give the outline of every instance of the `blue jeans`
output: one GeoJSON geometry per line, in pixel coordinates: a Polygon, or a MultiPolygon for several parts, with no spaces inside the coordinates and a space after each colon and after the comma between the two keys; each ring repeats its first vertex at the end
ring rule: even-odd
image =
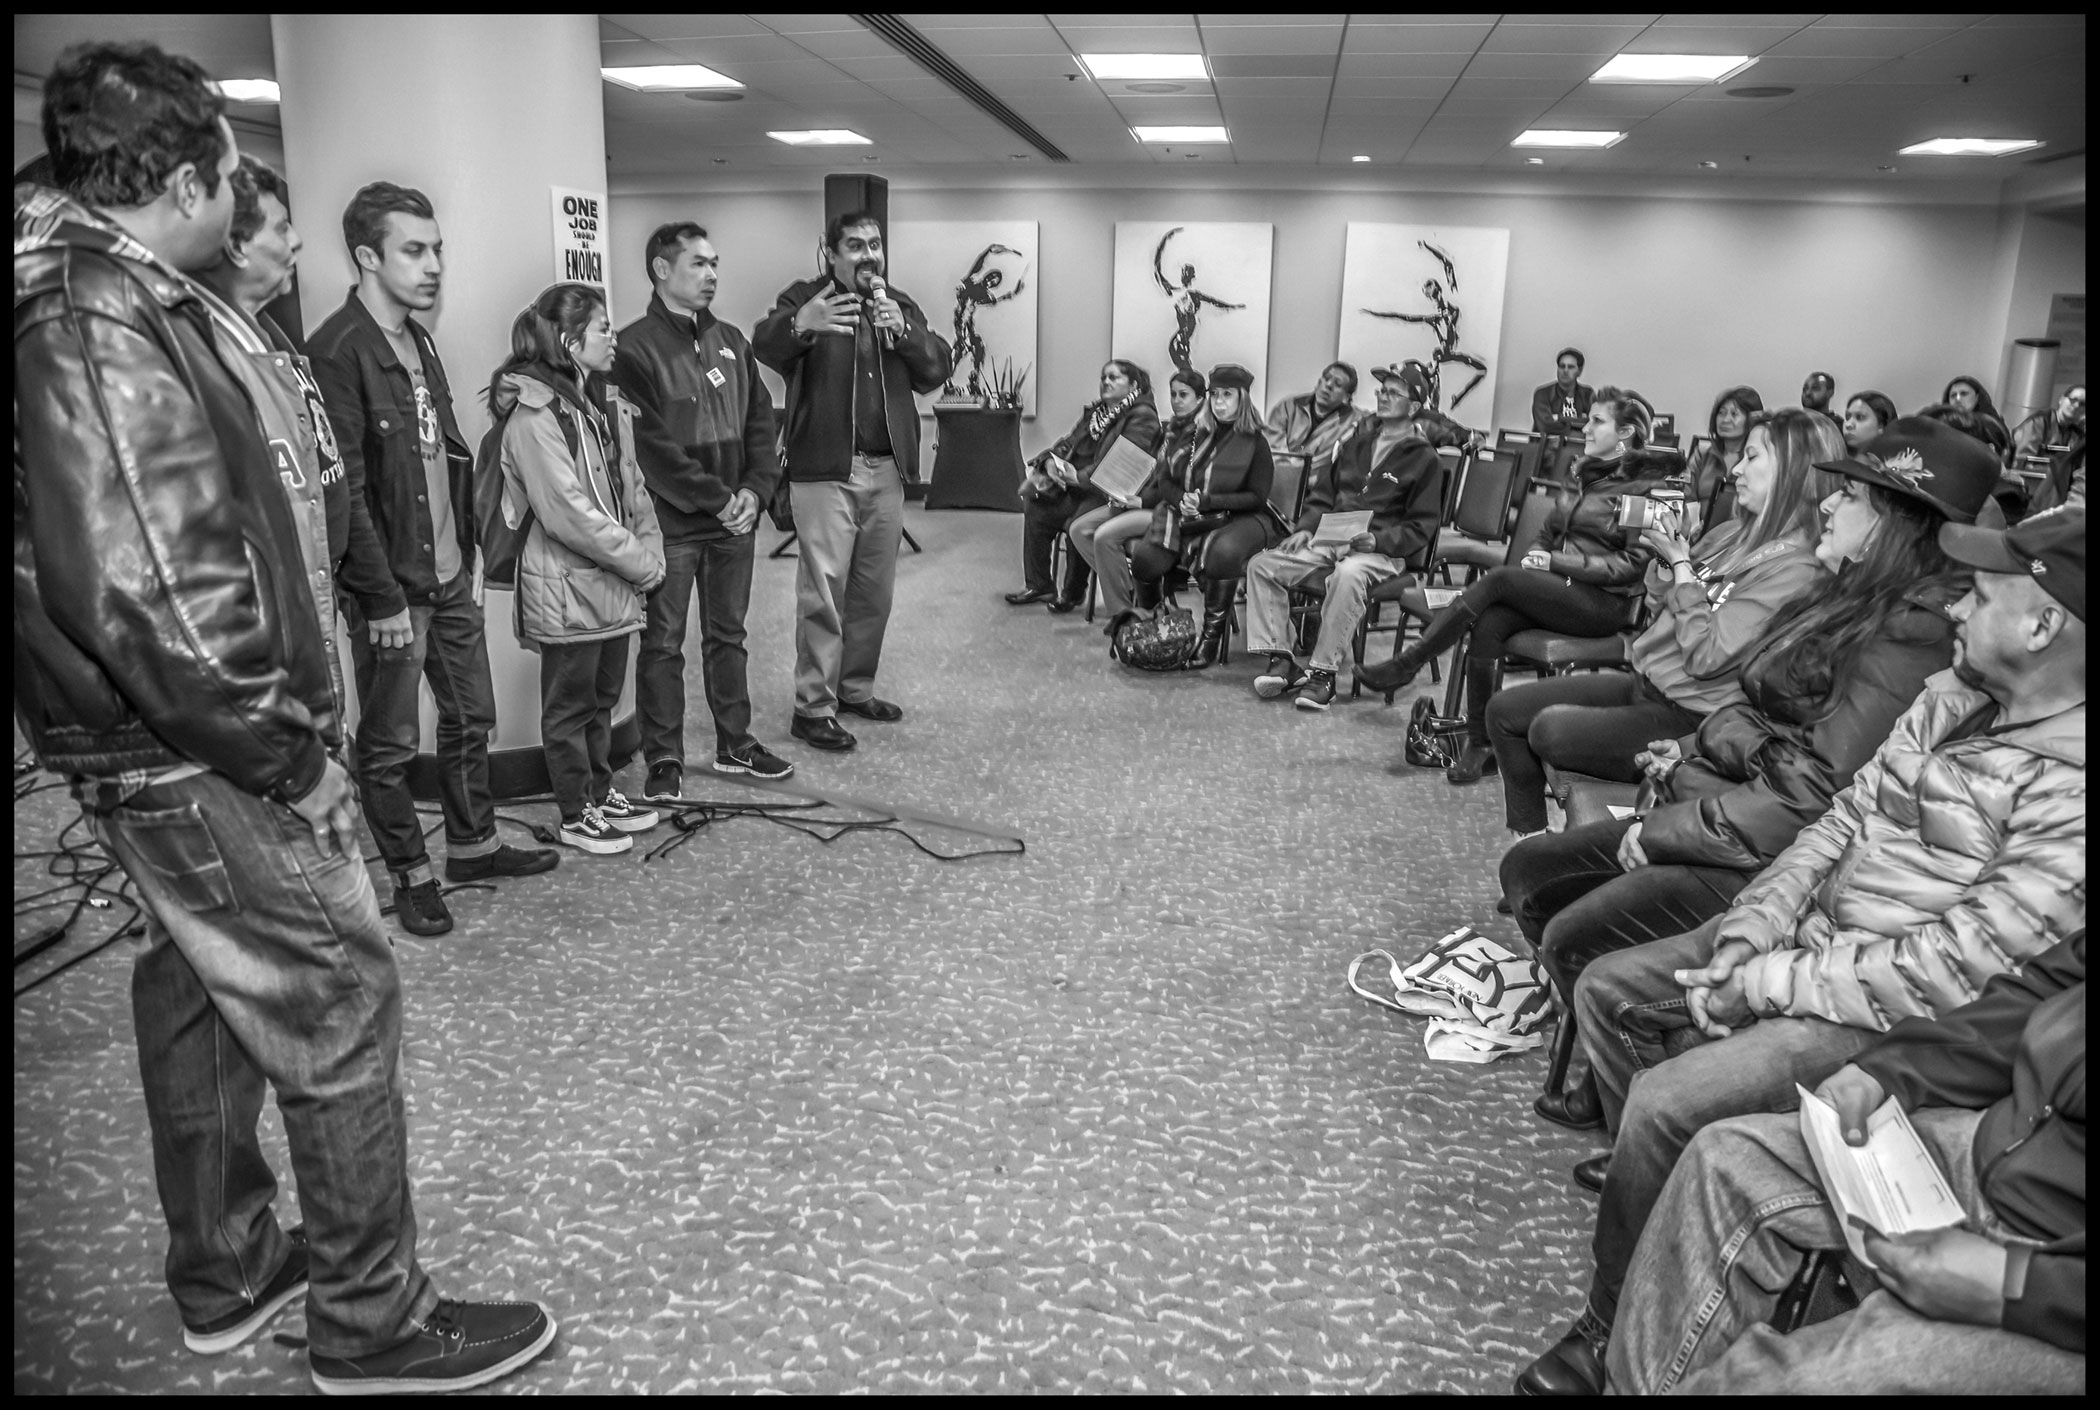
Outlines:
{"type": "Polygon", "coordinates": [[[289,1246],[271,1208],[278,1186],[255,1136],[267,1084],[276,1088],[311,1249],[308,1321],[312,1349],[324,1355],[359,1356],[399,1343],[438,1301],[416,1257],[400,1064],[400,981],[368,873],[357,855],[320,855],[308,825],[287,807],[246,793],[215,773],[150,786],[96,825],[98,837],[134,883],[149,920],[149,945],[132,976],[134,1019],[158,1190],[169,1232],[165,1277],[185,1320],[196,1325],[248,1308],[281,1266],[289,1246]]]}
{"type": "Polygon", "coordinates": [[[407,776],[421,744],[420,684],[427,679],[437,705],[436,750],[448,856],[466,857],[490,854],[498,848],[487,744],[497,719],[481,607],[473,601],[471,574],[464,573],[439,587],[432,604],[410,606],[413,639],[403,648],[383,648],[371,643],[366,623],[353,612],[347,615],[360,708],[356,739],[357,775],[365,817],[387,867],[397,880],[412,883],[434,879],[407,776]]]}
{"type": "Polygon", "coordinates": [[[715,727],[717,754],[739,750],[751,743],[745,623],[753,579],[755,535],[748,533],[734,537],[664,543],[666,578],[648,598],[636,669],[636,704],[643,761],[648,766],[667,761],[685,765],[686,667],[685,647],[690,609],[696,588],[700,605],[702,684],[715,727]]]}
{"type": "MultiPolygon", "coordinates": [[[[1846,1244],[1793,1115],[1759,1115],[1720,1122],[1695,1136],[1670,1180],[1633,1263],[1607,1357],[1611,1390],[1629,1394],[1986,1394],[2083,1393],[2085,1358],[2015,1332],[1927,1320],[1885,1290],[1874,1291],[1855,1310],[1782,1336],[1769,1325],[1780,1297],[1809,1250],[1841,1250],[1846,1244]]],[[[1981,1112],[1928,1107],[1912,1114],[1913,1123],[1969,1215],[1969,1227],[2001,1241],[2007,1238],[1977,1190],[1971,1146],[1981,1112]]]]}
{"type": "Polygon", "coordinates": [[[1574,984],[1579,1036],[1590,1060],[1609,1125],[1616,1134],[1592,1242],[1596,1267],[1589,1300],[1591,1310],[1610,1324],[1638,1241],[1685,1149],[1704,1127],[1730,1117],[1797,1110],[1796,1082],[1812,1089],[1875,1040],[1879,1034],[1815,1019],[1772,1018],[1753,1021],[1720,1041],[1708,1039],[1693,1026],[1674,970],[1704,965],[1711,957],[1719,916],[1696,931],[1596,957],[1574,984]]]}

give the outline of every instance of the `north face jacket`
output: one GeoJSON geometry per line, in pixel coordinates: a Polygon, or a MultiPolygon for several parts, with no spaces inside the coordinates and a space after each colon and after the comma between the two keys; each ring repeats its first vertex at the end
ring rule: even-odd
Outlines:
{"type": "Polygon", "coordinates": [[[1308,533],[1316,531],[1323,513],[1370,510],[1373,515],[1369,531],[1377,541],[1375,551],[1418,570],[1441,513],[1442,466],[1434,448],[1424,440],[1409,437],[1390,447],[1385,457],[1372,464],[1382,424],[1376,416],[1363,418],[1330,458],[1315,467],[1296,529],[1308,533]]]}
{"type": "Polygon", "coordinates": [[[1902,1018],[1940,1014],[1973,1000],[1990,978],[2049,948],[2085,924],[2085,705],[2020,726],[1947,737],[1993,703],[1948,670],[1933,677],[1886,742],[1832,806],[1743,891],[1720,923],[1715,945],[1742,939],[1758,953],[1742,969],[1745,997],[1756,1013],[1821,1019],[1881,1031],[1902,1018]]]}

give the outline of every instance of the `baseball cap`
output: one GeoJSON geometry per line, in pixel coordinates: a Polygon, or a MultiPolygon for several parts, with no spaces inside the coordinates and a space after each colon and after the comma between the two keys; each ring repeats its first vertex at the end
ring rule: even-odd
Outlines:
{"type": "Polygon", "coordinates": [[[1951,523],[1941,526],[1939,544],[1950,558],[1983,572],[2028,575],[2079,620],[2085,621],[2086,522],[2085,505],[2071,504],[2039,513],[2004,531],[1951,523]]]}
{"type": "Polygon", "coordinates": [[[1988,446],[1954,427],[1930,418],[1914,416],[1898,418],[1863,449],[1875,460],[1849,459],[1817,463],[1818,469],[1869,482],[1926,503],[1959,524],[1971,524],[1997,485],[2000,469],[1998,458],[1988,446]]]}
{"type": "Polygon", "coordinates": [[[1428,380],[1418,366],[1395,364],[1373,369],[1373,377],[1382,382],[1399,382],[1412,401],[1426,401],[1429,394],[1428,380]]]}

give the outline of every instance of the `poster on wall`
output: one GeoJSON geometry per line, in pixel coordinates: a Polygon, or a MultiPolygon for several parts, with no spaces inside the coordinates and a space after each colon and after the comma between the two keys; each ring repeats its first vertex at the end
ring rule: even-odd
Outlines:
{"type": "Polygon", "coordinates": [[[1163,384],[1176,370],[1191,367],[1206,374],[1220,362],[1237,362],[1252,371],[1254,405],[1265,406],[1265,373],[1269,334],[1274,227],[1268,223],[1118,222],[1115,229],[1113,311],[1109,355],[1135,361],[1153,377],[1156,400],[1165,403],[1163,384]]]}
{"type": "Polygon", "coordinates": [[[1437,391],[1436,407],[1471,427],[1487,427],[1493,418],[1510,237],[1507,229],[1351,222],[1347,224],[1337,356],[1368,376],[1370,369],[1413,360],[1422,364],[1437,391]]]}
{"type": "Polygon", "coordinates": [[[550,186],[554,243],[553,276],[554,282],[582,282],[607,290],[605,193],[550,186]]]}
{"type": "Polygon", "coordinates": [[[1039,268],[1038,223],[1031,221],[898,222],[891,223],[889,271],[895,285],[921,305],[931,329],[951,343],[954,369],[946,386],[919,399],[924,413],[937,402],[990,398],[998,405],[1017,399],[1024,418],[1035,415],[1039,268]]]}

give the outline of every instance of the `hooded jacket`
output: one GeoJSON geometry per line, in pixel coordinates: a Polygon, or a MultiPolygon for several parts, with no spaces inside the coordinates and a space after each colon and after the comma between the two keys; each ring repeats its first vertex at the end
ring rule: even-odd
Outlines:
{"type": "Polygon", "coordinates": [[[329,667],[292,516],[251,400],[219,358],[197,288],[119,228],[57,191],[24,186],[15,197],[15,687],[18,716],[41,762],[58,774],[99,780],[138,779],[190,763],[218,772],[246,791],[291,802],[314,789],[339,738],[329,667]]]}
{"type": "Polygon", "coordinates": [[[1971,1146],[1979,1193],[2011,1232],[2042,1243],[2031,1251],[2015,1244],[2009,1256],[2025,1263],[2023,1287],[2006,1301],[2003,1327],[2082,1354],[2085,1349],[2086,1161],[2084,928],[2013,972],[1991,978],[1979,998],[1935,1021],[1907,1018],[1854,1060],[1907,1110],[1933,1105],[1985,1111],[1971,1146]]]}
{"type": "Polygon", "coordinates": [[[1684,463],[1675,451],[1664,449],[1628,450],[1615,461],[1582,457],[1571,467],[1568,480],[1558,488],[1556,505],[1532,547],[1546,550],[1551,560],[1550,572],[1627,597],[1640,596],[1649,555],[1638,547],[1638,533],[1626,530],[1617,523],[1619,504],[1623,497],[1642,495],[1681,474],[1684,463]]]}
{"type": "Polygon", "coordinates": [[[1843,700],[1817,719],[1822,700],[1804,700],[1770,653],[1760,653],[1747,662],[1739,678],[1744,699],[1710,714],[1682,750],[1684,759],[1659,788],[1660,803],[1642,817],[1641,848],[1652,863],[1717,867],[1752,873],[1767,865],[1830,807],[1831,801],[1885,742],[1899,719],[1916,701],[1927,679],[1952,664],[1954,630],[1945,609],[1968,589],[1965,574],[1913,590],[1862,649],[1851,671],[1843,700]]]}
{"type": "Polygon", "coordinates": [[[1756,1014],[1819,1018],[1882,1031],[1901,1018],[1942,1014],[1974,999],[1989,978],[2052,946],[2085,924],[2085,705],[2044,719],[1980,733],[1959,729],[1994,706],[1990,698],[1947,671],[1934,676],[1886,741],[1829,809],[1744,890],[1720,922],[1715,946],[1741,939],[1757,954],[1742,967],[1745,997],[1756,1014]]]}
{"type": "Polygon", "coordinates": [[[640,631],[644,618],[644,597],[639,585],[664,568],[663,542],[654,506],[636,462],[631,408],[614,392],[611,396],[611,418],[529,370],[502,376],[491,400],[491,413],[505,419],[501,447],[505,520],[515,527],[529,504],[534,521],[520,552],[516,598],[520,638],[535,643],[597,641],[640,631]]]}
{"type": "Polygon", "coordinates": [[[1441,514],[1443,477],[1437,451],[1427,441],[1410,437],[1395,444],[1373,465],[1382,424],[1377,417],[1366,417],[1338,447],[1335,454],[1315,467],[1296,530],[1309,533],[1316,530],[1324,512],[1372,511],[1370,532],[1377,541],[1375,551],[1410,567],[1419,568],[1441,514]]]}
{"type": "MultiPolygon", "coordinates": [[[[755,328],[752,341],[757,359],[786,378],[785,469],[791,482],[842,481],[850,478],[853,455],[853,400],[858,338],[839,334],[802,334],[795,329],[797,312],[819,294],[839,290],[833,274],[788,285],[779,295],[774,308],[755,328]]],[[[941,386],[953,368],[948,343],[930,330],[922,310],[910,297],[889,286],[888,296],[901,307],[905,326],[893,345],[879,345],[885,422],[901,479],[917,480],[920,435],[914,392],[930,392],[941,386]]]]}
{"type": "Polygon", "coordinates": [[[1750,528],[1743,520],[1731,520],[1704,537],[1692,552],[1696,582],[1678,583],[1666,565],[1651,561],[1646,571],[1645,591],[1651,611],[1651,625],[1634,640],[1627,653],[1631,667],[1666,698],[1684,709],[1704,715],[1744,699],[1737,669],[1779,608],[1825,575],[1811,544],[1790,536],[1776,539],[1744,555],[1731,552],[1750,528]]]}
{"type": "Polygon", "coordinates": [[[737,490],[749,489],[762,506],[771,502],[781,478],[772,397],[758,375],[752,346],[740,331],[705,310],[690,316],[674,313],[653,293],[646,313],[620,331],[611,379],[634,412],[635,446],[642,472],[657,503],[665,539],[675,542],[728,538],[719,516],[737,490]]]}

